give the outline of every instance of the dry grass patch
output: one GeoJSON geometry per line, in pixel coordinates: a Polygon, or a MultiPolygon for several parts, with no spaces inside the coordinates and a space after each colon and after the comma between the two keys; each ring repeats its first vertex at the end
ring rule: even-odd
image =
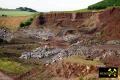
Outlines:
{"type": "Polygon", "coordinates": [[[100,65],[104,65],[101,61],[95,60],[91,61],[93,60],[85,60],[85,58],[80,56],[71,56],[67,58],[64,58],[64,61],[67,62],[75,63],[87,65],[92,65],[96,66],[100,65]]]}

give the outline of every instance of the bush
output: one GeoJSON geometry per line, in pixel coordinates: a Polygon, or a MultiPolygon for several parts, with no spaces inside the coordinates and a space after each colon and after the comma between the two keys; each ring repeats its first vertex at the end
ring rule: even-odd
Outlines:
{"type": "Polygon", "coordinates": [[[33,20],[33,18],[31,18],[25,21],[20,24],[20,28],[25,28],[27,26],[31,25],[31,24],[33,20]]]}
{"type": "Polygon", "coordinates": [[[24,23],[21,23],[20,26],[22,29],[24,27],[24,23]]]}
{"type": "Polygon", "coordinates": [[[3,17],[7,17],[7,15],[2,14],[3,17]]]}

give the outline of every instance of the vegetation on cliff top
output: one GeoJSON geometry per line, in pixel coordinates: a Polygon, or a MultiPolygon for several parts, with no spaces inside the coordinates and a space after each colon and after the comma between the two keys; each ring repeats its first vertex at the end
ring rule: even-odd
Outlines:
{"type": "Polygon", "coordinates": [[[71,11],[66,11],[69,12],[94,12],[108,8],[117,7],[119,7],[120,5],[120,0],[104,0],[102,1],[92,5],[88,6],[88,8],[84,9],[77,10],[71,11]]]}
{"type": "Polygon", "coordinates": [[[104,9],[109,7],[113,7],[120,6],[120,0],[104,0],[102,1],[97,3],[89,6],[88,7],[89,10],[95,10],[104,9]]]}

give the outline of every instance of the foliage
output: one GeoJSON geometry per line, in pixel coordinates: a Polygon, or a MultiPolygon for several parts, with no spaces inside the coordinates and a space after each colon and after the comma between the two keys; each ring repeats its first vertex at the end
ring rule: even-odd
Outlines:
{"type": "Polygon", "coordinates": [[[34,18],[31,18],[23,22],[21,22],[20,26],[21,28],[25,28],[25,27],[30,25],[32,23],[33,19],[34,18]]]}
{"type": "Polygon", "coordinates": [[[14,60],[10,60],[7,58],[1,58],[0,61],[0,69],[8,74],[11,74],[9,75],[14,74],[21,74],[25,72],[26,72],[31,69],[31,67],[23,65],[21,63],[13,61],[14,60]]]}
{"type": "Polygon", "coordinates": [[[89,6],[88,7],[89,10],[93,10],[94,9],[95,10],[104,9],[109,7],[120,6],[120,0],[104,0],[102,1],[97,3],[89,6]]]}
{"type": "Polygon", "coordinates": [[[20,8],[16,8],[16,10],[24,11],[33,12],[37,12],[37,11],[27,7],[18,7],[20,8]]]}

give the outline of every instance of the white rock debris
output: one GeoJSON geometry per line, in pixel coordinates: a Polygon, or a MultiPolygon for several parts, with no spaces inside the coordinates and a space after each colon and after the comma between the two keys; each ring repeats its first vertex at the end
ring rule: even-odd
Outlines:
{"type": "Polygon", "coordinates": [[[20,58],[25,59],[33,58],[40,59],[44,59],[45,61],[45,63],[51,63],[61,60],[65,57],[68,57],[74,55],[86,56],[86,57],[95,59],[96,58],[100,57],[101,58],[105,58],[107,56],[112,56],[112,54],[119,55],[120,57],[120,53],[119,53],[120,51],[108,50],[96,48],[90,47],[81,46],[78,41],[77,43],[76,43],[72,45],[68,48],[67,49],[57,48],[50,48],[44,47],[40,48],[42,47],[37,48],[34,50],[30,52],[24,52],[21,56],[20,58]]]}

